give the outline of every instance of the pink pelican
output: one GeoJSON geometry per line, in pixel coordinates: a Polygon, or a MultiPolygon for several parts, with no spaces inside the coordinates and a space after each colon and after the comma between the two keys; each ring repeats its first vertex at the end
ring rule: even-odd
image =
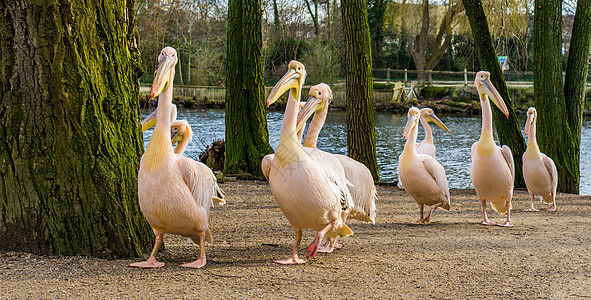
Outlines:
{"type": "MultiPolygon", "coordinates": [[[[310,88],[309,98],[298,114],[298,134],[304,126],[307,119],[312,115],[314,115],[307,131],[306,137],[303,144],[306,149],[314,149],[313,153],[321,154],[322,157],[333,157],[337,158],[337,163],[341,164],[344,170],[345,178],[352,184],[348,188],[353,200],[352,204],[348,210],[344,212],[342,216],[344,223],[348,217],[370,223],[375,224],[375,201],[377,198],[377,194],[372,175],[366,166],[344,155],[336,155],[328,153],[317,148],[317,141],[319,133],[325,122],[328,111],[328,107],[333,97],[332,91],[328,85],[324,84],[319,84],[310,88]]],[[[335,239],[319,251],[326,252],[332,252],[337,242],[335,239]]]]}
{"type": "Polygon", "coordinates": [[[540,151],[536,139],[536,127],[537,113],[535,108],[529,107],[527,114],[527,119],[524,132],[526,136],[529,136],[526,152],[523,155],[523,172],[526,185],[531,198],[531,207],[523,211],[538,211],[534,206],[534,195],[540,195],[545,203],[552,204],[547,210],[552,211],[556,211],[556,204],[555,200],[558,181],[557,169],[553,160],[540,151]]]}
{"type": "MultiPolygon", "coordinates": [[[[450,209],[450,197],[447,178],[444,168],[430,155],[416,153],[417,145],[416,141],[418,133],[418,125],[420,117],[420,113],[419,109],[415,107],[410,107],[408,114],[408,120],[403,133],[404,138],[407,139],[404,149],[399,159],[398,170],[400,180],[411,197],[413,197],[419,206],[420,212],[420,217],[418,221],[411,223],[425,225],[430,224],[430,218],[434,210],[439,207],[448,210],[450,209]],[[423,218],[423,205],[432,206],[423,218]]],[[[434,123],[442,123],[433,113],[432,116],[434,123]]]]}
{"type": "Polygon", "coordinates": [[[490,81],[490,73],[485,71],[481,71],[476,74],[475,83],[480,99],[482,111],[482,128],[480,140],[473,144],[471,151],[472,162],[471,167],[471,179],[474,187],[481,201],[483,213],[483,225],[496,225],[508,227],[512,227],[513,225],[510,220],[511,201],[514,185],[514,163],[511,150],[505,145],[498,147],[493,140],[492,127],[492,113],[489,98],[508,118],[509,112],[503,100],[496,89],[490,81]],[[489,221],[486,212],[486,200],[491,202],[492,208],[501,214],[506,212],[507,216],[506,222],[499,224],[489,221]]]}
{"type": "Polygon", "coordinates": [[[159,63],[151,92],[153,97],[160,95],[158,103],[158,116],[153,134],[140,163],[140,168],[138,176],[138,195],[140,207],[156,236],[155,245],[147,261],[129,264],[133,267],[150,268],[164,267],[164,263],[158,262],[155,257],[162,242],[164,233],[171,233],[189,237],[200,246],[200,256],[195,262],[182,264],[181,267],[202,268],[206,263],[204,248],[205,242],[212,243],[212,237],[208,225],[209,211],[213,203],[213,197],[221,194],[214,175],[208,167],[189,158],[174,153],[171,142],[171,111],[173,83],[175,72],[174,68],[177,62],[177,51],[171,47],[165,47],[159,56],[159,63]]]}
{"type": "MultiPolygon", "coordinates": [[[[449,133],[450,131],[445,124],[440,121],[435,115],[433,110],[430,108],[421,108],[420,111],[420,121],[425,130],[425,137],[423,141],[417,144],[416,152],[419,154],[425,154],[435,158],[436,148],[433,141],[433,136],[431,128],[428,123],[431,121],[449,133]]],[[[399,179],[398,186],[399,188],[403,189],[404,187],[401,181],[399,179]]]]}
{"type": "Polygon", "coordinates": [[[341,216],[342,211],[348,209],[348,202],[345,195],[349,192],[338,185],[323,166],[307,154],[297,137],[296,130],[297,115],[299,110],[299,94],[305,78],[305,67],[297,61],[291,61],[288,67],[288,71],[272,90],[267,101],[267,106],[274,102],[286,91],[290,91],[280,133],[280,139],[276,152],[269,165],[268,176],[272,194],[294,230],[296,237],[291,256],[285,259],[273,261],[280,264],[301,264],[307,261],[298,258],[298,248],[301,241],[303,228],[310,228],[318,231],[314,240],[307,249],[308,255],[312,258],[317,252],[324,235],[331,237],[351,235],[352,231],[343,222],[341,216]]]}

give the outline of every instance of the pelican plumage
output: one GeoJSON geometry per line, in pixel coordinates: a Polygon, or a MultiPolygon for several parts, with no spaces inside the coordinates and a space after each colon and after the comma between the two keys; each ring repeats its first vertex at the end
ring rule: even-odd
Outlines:
{"type": "Polygon", "coordinates": [[[472,161],[471,168],[471,179],[474,187],[480,199],[483,212],[483,225],[496,225],[509,227],[513,226],[510,219],[511,202],[514,185],[514,163],[511,151],[505,144],[501,147],[496,145],[493,139],[492,126],[492,121],[491,100],[508,118],[509,112],[503,100],[496,89],[490,81],[490,73],[485,71],[481,71],[476,74],[475,83],[479,96],[482,110],[482,127],[480,139],[472,145],[471,152],[472,161]],[[486,213],[486,200],[491,202],[492,208],[501,214],[506,212],[507,218],[504,223],[498,224],[489,220],[486,213]]]}
{"type": "Polygon", "coordinates": [[[164,263],[158,262],[155,257],[162,242],[164,233],[171,233],[189,237],[200,246],[200,254],[198,259],[193,262],[182,264],[181,267],[200,268],[206,264],[206,260],[204,248],[205,242],[211,243],[212,239],[208,224],[209,211],[213,204],[213,197],[221,194],[212,171],[206,166],[187,157],[174,153],[171,142],[171,120],[173,81],[175,73],[174,69],[178,59],[176,50],[171,47],[164,47],[159,56],[159,63],[151,91],[152,97],[159,96],[157,118],[154,131],[140,163],[140,169],[138,175],[138,198],[141,210],[152,228],[156,236],[154,247],[147,261],[129,264],[133,267],[150,268],[163,267],[164,263]]]}
{"type": "MultiPolygon", "coordinates": [[[[439,207],[448,210],[450,209],[450,197],[447,178],[443,166],[437,162],[435,158],[429,155],[416,153],[417,145],[416,141],[418,133],[418,125],[420,117],[420,113],[419,109],[415,107],[410,107],[408,114],[408,120],[404,130],[403,135],[407,140],[403,151],[399,158],[398,169],[399,177],[407,192],[419,205],[420,213],[419,220],[412,224],[430,224],[430,219],[434,210],[439,207]],[[432,206],[423,218],[423,208],[426,205],[432,206]]],[[[433,116],[435,122],[442,123],[434,114],[433,116]]]]}
{"type": "MultiPolygon", "coordinates": [[[[416,152],[419,154],[425,154],[435,158],[436,148],[433,141],[433,136],[431,126],[427,123],[432,122],[438,126],[448,132],[450,132],[446,125],[437,118],[432,108],[421,108],[420,111],[420,122],[425,130],[425,136],[424,140],[417,144],[416,152]]],[[[403,183],[399,179],[398,184],[398,188],[404,189],[403,183]]]]}
{"type": "Polygon", "coordinates": [[[281,264],[295,264],[306,263],[304,259],[299,259],[297,254],[302,235],[302,229],[309,228],[318,231],[314,240],[307,249],[309,257],[313,257],[317,252],[321,241],[325,235],[330,237],[351,235],[352,231],[342,222],[341,212],[347,209],[348,202],[346,196],[349,190],[342,188],[322,165],[307,154],[297,137],[296,130],[297,115],[299,110],[299,94],[305,78],[305,67],[297,61],[291,61],[288,67],[288,71],[268,95],[267,106],[276,101],[280,95],[289,90],[289,95],[280,133],[279,143],[269,167],[268,176],[271,191],[277,203],[289,221],[296,237],[291,256],[285,259],[274,261],[281,264]]]}
{"type": "Polygon", "coordinates": [[[526,151],[523,155],[523,172],[526,185],[531,198],[531,207],[523,211],[538,211],[534,207],[534,195],[540,195],[545,203],[552,204],[547,210],[552,211],[556,211],[556,204],[555,200],[558,181],[558,175],[556,166],[551,158],[540,152],[536,139],[536,130],[537,112],[534,107],[529,107],[527,114],[527,118],[525,126],[524,134],[529,137],[526,151]]]}
{"type": "MultiPolygon", "coordinates": [[[[319,84],[312,87],[309,92],[309,98],[298,114],[297,129],[300,134],[306,121],[310,116],[314,115],[308,129],[303,145],[307,152],[314,157],[321,161],[330,162],[338,168],[343,167],[345,179],[349,182],[348,189],[352,198],[352,204],[347,211],[343,212],[343,223],[348,217],[358,220],[375,224],[375,201],[377,198],[377,194],[372,175],[368,168],[364,165],[344,155],[336,155],[317,149],[317,142],[318,136],[325,122],[328,111],[328,107],[332,99],[333,95],[332,91],[327,84],[319,84]]],[[[336,238],[325,248],[321,250],[324,252],[331,252],[336,244],[336,238]]]]}

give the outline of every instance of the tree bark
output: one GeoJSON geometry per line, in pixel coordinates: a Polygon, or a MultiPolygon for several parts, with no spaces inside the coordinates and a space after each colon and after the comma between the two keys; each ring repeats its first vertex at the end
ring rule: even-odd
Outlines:
{"type": "Polygon", "coordinates": [[[348,156],[362,163],[368,167],[375,181],[379,181],[379,175],[376,156],[375,127],[374,110],[375,103],[373,95],[371,43],[368,22],[367,8],[364,0],[353,0],[349,1],[343,1],[341,5],[342,11],[346,52],[346,76],[347,114],[348,156]]]}
{"type": "Polygon", "coordinates": [[[560,60],[562,53],[562,10],[561,1],[549,0],[536,0],[535,4],[534,25],[534,72],[535,102],[539,117],[538,141],[541,151],[553,159],[559,172],[558,190],[563,192],[578,193],[580,176],[579,165],[582,113],[590,47],[591,15],[590,0],[578,1],[576,14],[574,21],[565,82],[563,87],[562,71],[560,60]]]}
{"type": "Polygon", "coordinates": [[[152,233],[139,208],[137,200],[137,175],[143,143],[139,125],[138,79],[142,73],[138,48],[135,14],[135,0],[124,2],[68,0],[2,0],[0,10],[4,18],[0,25],[0,121],[0,249],[24,251],[40,254],[85,255],[112,258],[140,255],[151,246],[152,233]]]}
{"type": "Polygon", "coordinates": [[[509,95],[507,88],[493,43],[485,13],[480,0],[463,0],[464,8],[468,17],[475,45],[478,52],[480,61],[483,69],[491,73],[491,81],[498,91],[506,104],[509,111],[508,119],[500,110],[493,108],[493,117],[497,132],[500,144],[507,145],[511,150],[513,155],[515,167],[515,187],[525,187],[522,170],[522,155],[525,151],[526,147],[513,107],[513,103],[509,95]]]}
{"type": "Polygon", "coordinates": [[[573,27],[571,35],[571,41],[568,54],[567,68],[564,91],[567,111],[567,120],[570,130],[570,141],[561,147],[563,151],[568,153],[568,157],[564,162],[567,172],[559,180],[559,190],[574,193],[578,193],[579,189],[580,175],[580,153],[582,118],[583,107],[585,102],[585,91],[589,67],[589,54],[591,50],[591,0],[578,0],[573,27]]]}
{"type": "Polygon", "coordinates": [[[231,173],[240,173],[245,172],[258,176],[262,176],[260,164],[262,159],[265,155],[273,152],[268,140],[268,133],[264,103],[265,94],[264,89],[262,48],[262,13],[260,0],[230,0],[228,11],[229,15],[227,57],[226,122],[226,138],[225,171],[231,173]]]}
{"type": "Polygon", "coordinates": [[[385,12],[386,12],[387,0],[368,0],[368,21],[370,29],[370,33],[372,42],[372,56],[374,65],[378,67],[382,67],[384,58],[383,49],[384,36],[383,32],[385,12]]]}

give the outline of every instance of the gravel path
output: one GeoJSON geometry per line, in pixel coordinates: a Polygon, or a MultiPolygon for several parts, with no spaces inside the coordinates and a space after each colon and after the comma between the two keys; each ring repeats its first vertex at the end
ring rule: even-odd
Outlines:
{"type": "MultiPolygon", "coordinates": [[[[240,181],[222,184],[227,196],[227,205],[214,207],[210,220],[215,243],[206,249],[208,263],[202,270],[190,270],[177,267],[180,263],[195,260],[198,255],[198,247],[187,243],[179,236],[165,235],[166,250],[157,257],[167,266],[156,270],[144,270],[126,267],[139,259],[105,260],[87,257],[47,257],[15,252],[0,252],[0,298],[54,299],[75,298],[228,298],[233,299],[256,298],[403,298],[407,299],[440,298],[450,299],[499,298],[509,299],[556,298],[591,299],[591,196],[560,194],[557,199],[558,212],[527,213],[520,211],[528,206],[529,197],[525,191],[515,191],[512,217],[515,228],[488,227],[480,225],[481,217],[480,205],[474,190],[452,190],[452,211],[436,210],[430,227],[407,225],[418,218],[418,206],[405,192],[390,186],[378,186],[379,199],[376,225],[348,222],[355,234],[345,239],[343,248],[331,254],[320,254],[306,264],[294,266],[275,265],[271,260],[288,257],[295,235],[274,200],[266,182],[240,181]]],[[[305,230],[299,256],[305,257],[305,247],[314,237],[314,231],[305,230]]],[[[488,210],[492,221],[503,221],[504,217],[488,210]]],[[[537,208],[545,208],[544,204],[537,202],[537,208]]]]}

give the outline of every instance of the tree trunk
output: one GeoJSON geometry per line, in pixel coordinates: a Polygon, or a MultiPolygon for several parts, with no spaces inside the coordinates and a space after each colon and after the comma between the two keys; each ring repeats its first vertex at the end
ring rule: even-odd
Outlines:
{"type": "Polygon", "coordinates": [[[591,4],[589,0],[578,1],[568,60],[567,73],[564,87],[562,77],[562,70],[560,62],[562,42],[562,10],[561,1],[549,0],[539,1],[535,1],[534,27],[534,72],[535,102],[539,116],[538,141],[541,151],[553,159],[559,172],[558,190],[563,192],[578,193],[579,189],[579,165],[582,112],[588,65],[591,24],[590,18],[591,4]]]}
{"type": "Polygon", "coordinates": [[[343,27],[346,51],[346,79],[347,113],[348,156],[362,163],[368,167],[375,181],[379,181],[379,175],[376,157],[375,126],[374,111],[375,102],[373,96],[371,45],[366,4],[364,0],[342,1],[341,5],[343,20],[343,27]]]}
{"type": "Polygon", "coordinates": [[[262,13],[260,0],[229,0],[229,13],[227,57],[226,122],[226,142],[225,165],[226,172],[233,173],[245,172],[262,177],[260,164],[263,157],[267,154],[273,152],[268,140],[268,133],[264,103],[265,94],[264,87],[262,49],[262,13]]]}
{"type": "Polygon", "coordinates": [[[0,168],[0,249],[24,251],[40,254],[69,255],[88,255],[111,258],[137,256],[151,247],[152,233],[139,208],[137,197],[137,175],[143,143],[139,125],[138,79],[142,73],[138,48],[134,1],[105,4],[101,1],[63,0],[11,0],[0,2],[0,11],[4,18],[0,25],[0,50],[2,54],[0,62],[0,168]]]}
{"type": "Polygon", "coordinates": [[[479,57],[483,69],[491,73],[491,81],[496,88],[506,104],[509,111],[509,119],[500,110],[492,108],[493,117],[500,143],[508,146],[511,150],[513,155],[515,167],[515,187],[525,187],[522,170],[522,155],[525,151],[526,147],[513,107],[497,56],[490,33],[487,20],[480,0],[463,0],[463,5],[469,20],[474,41],[479,57]]]}
{"type": "Polygon", "coordinates": [[[320,27],[318,17],[318,0],[313,0],[315,7],[314,12],[312,9],[309,0],[304,0],[306,4],[308,10],[313,21],[314,27],[315,37],[319,39],[320,31],[320,27]]]}
{"type": "Polygon", "coordinates": [[[591,0],[578,0],[572,32],[567,65],[567,70],[564,89],[567,113],[566,115],[570,130],[570,141],[561,146],[563,152],[569,153],[564,162],[567,171],[559,180],[559,190],[574,193],[578,193],[579,189],[580,173],[580,150],[583,106],[585,101],[585,91],[589,67],[589,56],[591,45],[591,0]]]}
{"type": "Polygon", "coordinates": [[[383,33],[384,19],[386,8],[387,3],[386,0],[368,0],[368,21],[370,29],[370,33],[372,42],[372,54],[373,62],[376,67],[383,67],[384,62],[383,45],[384,37],[383,33]]]}

